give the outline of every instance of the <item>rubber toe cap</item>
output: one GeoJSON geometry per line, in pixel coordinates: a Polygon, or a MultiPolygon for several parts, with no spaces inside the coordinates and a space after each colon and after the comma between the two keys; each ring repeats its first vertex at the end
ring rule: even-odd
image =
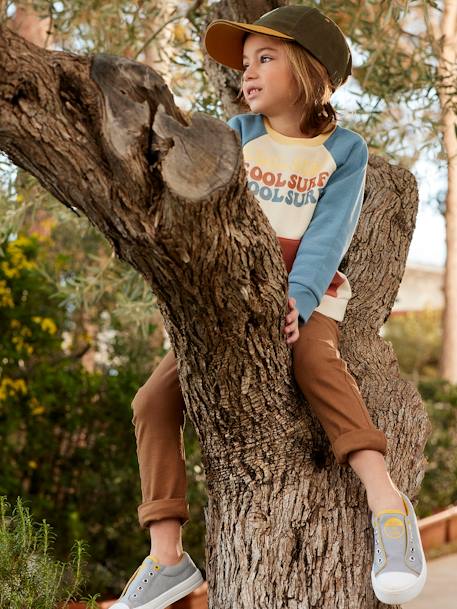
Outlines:
{"type": "Polygon", "coordinates": [[[383,589],[388,590],[401,590],[407,588],[412,585],[416,582],[418,578],[414,575],[410,573],[400,572],[388,572],[386,573],[382,573],[377,576],[376,579],[378,583],[383,589]]]}

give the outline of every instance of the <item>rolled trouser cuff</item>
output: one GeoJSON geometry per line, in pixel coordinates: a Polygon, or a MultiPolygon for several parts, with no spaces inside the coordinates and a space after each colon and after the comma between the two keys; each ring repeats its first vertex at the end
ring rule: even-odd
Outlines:
{"type": "Polygon", "coordinates": [[[189,521],[189,507],[185,498],[174,498],[172,499],[162,499],[145,502],[138,506],[138,517],[141,528],[148,528],[152,522],[168,518],[175,518],[181,520],[181,527],[189,521]]]}
{"type": "Polygon", "coordinates": [[[387,450],[387,439],[384,433],[378,429],[372,430],[354,430],[343,434],[336,439],[332,446],[333,451],[335,455],[337,463],[341,465],[348,465],[347,457],[349,453],[353,451],[365,449],[378,451],[385,455],[387,450]]]}

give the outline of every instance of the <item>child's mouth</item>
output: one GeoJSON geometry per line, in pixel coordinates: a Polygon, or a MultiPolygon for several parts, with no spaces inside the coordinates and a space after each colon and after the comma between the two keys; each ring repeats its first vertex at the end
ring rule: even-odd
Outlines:
{"type": "Polygon", "coordinates": [[[248,99],[249,99],[257,95],[261,92],[261,89],[257,88],[253,88],[248,90],[247,95],[248,99]]]}

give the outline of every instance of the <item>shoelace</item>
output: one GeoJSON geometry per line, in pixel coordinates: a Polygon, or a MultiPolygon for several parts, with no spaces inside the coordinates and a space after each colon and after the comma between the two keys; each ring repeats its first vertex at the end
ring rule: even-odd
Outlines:
{"type": "Polygon", "coordinates": [[[122,592],[121,597],[125,594],[132,581],[133,581],[138,573],[142,568],[146,562],[147,559],[150,558],[156,563],[160,563],[157,557],[153,555],[148,555],[150,556],[146,557],[140,565],[133,574],[127,583],[122,592]]]}

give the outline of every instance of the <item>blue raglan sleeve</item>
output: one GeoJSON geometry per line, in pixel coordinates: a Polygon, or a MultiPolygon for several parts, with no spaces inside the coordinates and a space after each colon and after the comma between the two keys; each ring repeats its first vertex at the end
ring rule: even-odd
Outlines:
{"type": "Polygon", "coordinates": [[[363,138],[358,137],[350,147],[346,158],[336,168],[323,189],[318,200],[314,214],[301,240],[289,277],[289,296],[294,297],[299,314],[299,323],[306,323],[314,310],[320,303],[341,261],[348,249],[359,219],[363,200],[368,158],[368,148],[363,138]]]}

